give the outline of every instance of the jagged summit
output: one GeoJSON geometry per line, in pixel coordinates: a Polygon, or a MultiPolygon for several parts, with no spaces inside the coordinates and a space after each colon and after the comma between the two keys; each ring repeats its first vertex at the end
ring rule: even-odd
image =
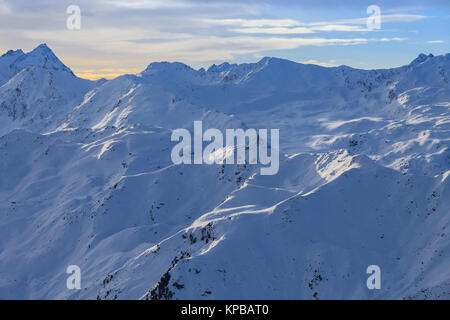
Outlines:
{"type": "Polygon", "coordinates": [[[20,49],[14,51],[10,50],[0,57],[0,84],[2,84],[10,78],[27,68],[41,68],[50,71],[59,71],[70,74],[71,76],[75,77],[72,71],[65,65],[61,61],[47,45],[48,44],[42,43],[30,52],[25,53],[20,49]]]}
{"type": "Polygon", "coordinates": [[[42,56],[52,60],[56,60],[60,61],[59,59],[49,47],[48,47],[46,43],[43,43],[39,45],[34,49],[30,52],[27,54],[30,56],[42,56]]]}
{"type": "Polygon", "coordinates": [[[46,43],[42,43],[38,45],[33,51],[40,51],[49,52],[53,53],[53,52],[48,46],[46,43]]]}
{"type": "Polygon", "coordinates": [[[425,53],[420,53],[417,58],[416,58],[410,63],[413,64],[417,64],[422,63],[429,59],[434,57],[434,55],[430,53],[429,55],[423,54],[425,53]]]}
{"type": "Polygon", "coordinates": [[[19,50],[9,50],[4,54],[0,57],[13,56],[19,56],[25,53],[23,51],[22,49],[17,49],[19,50]]]}
{"type": "Polygon", "coordinates": [[[214,64],[210,66],[207,70],[207,72],[224,72],[229,70],[234,67],[238,66],[238,64],[231,64],[227,62],[224,62],[218,65],[214,64]]]}
{"type": "Polygon", "coordinates": [[[31,67],[36,66],[54,70],[56,71],[59,70],[72,73],[72,72],[68,67],[64,65],[49,47],[44,43],[38,46],[30,52],[23,55],[18,58],[14,63],[17,69],[22,69],[26,67],[31,67]]]}
{"type": "Polygon", "coordinates": [[[197,70],[182,62],[168,62],[164,61],[160,62],[151,62],[148,66],[140,75],[149,75],[161,73],[172,72],[177,73],[186,72],[194,74],[207,72],[215,78],[217,75],[222,76],[232,75],[238,78],[241,73],[247,74],[259,71],[267,67],[272,66],[275,68],[282,67],[289,67],[295,65],[303,65],[299,63],[285,59],[273,57],[264,57],[257,62],[245,63],[239,63],[241,64],[225,62],[218,64],[213,64],[205,70],[205,68],[201,68],[197,70]]]}

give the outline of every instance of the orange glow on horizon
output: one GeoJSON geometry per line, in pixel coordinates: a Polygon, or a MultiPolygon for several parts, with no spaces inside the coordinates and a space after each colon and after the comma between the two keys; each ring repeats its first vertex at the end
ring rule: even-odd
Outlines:
{"type": "Polygon", "coordinates": [[[73,71],[76,76],[80,78],[91,80],[98,80],[103,78],[108,80],[113,79],[122,75],[129,74],[134,74],[138,73],[142,71],[142,69],[133,68],[127,69],[113,69],[107,68],[105,69],[95,70],[73,71]]]}

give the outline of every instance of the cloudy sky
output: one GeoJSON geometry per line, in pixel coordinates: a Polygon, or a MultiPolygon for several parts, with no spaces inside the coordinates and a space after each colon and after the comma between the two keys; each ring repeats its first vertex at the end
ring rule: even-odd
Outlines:
{"type": "Polygon", "coordinates": [[[226,61],[238,63],[257,61],[265,56],[274,56],[300,62],[330,66],[343,64],[364,69],[399,66],[408,63],[421,52],[439,54],[450,52],[450,0],[415,1],[372,1],[268,0],[193,0],[42,0],[38,1],[22,0],[0,0],[0,52],[20,48],[28,52],[41,43],[47,43],[61,60],[79,76],[92,79],[104,77],[110,78],[125,73],[137,73],[154,61],[181,61],[195,68],[206,67],[212,64],[226,61]],[[67,29],[68,14],[66,9],[71,5],[77,5],[81,11],[81,28],[76,30],[67,29]],[[371,4],[381,8],[381,29],[368,28],[367,19],[371,14],[366,11],[371,4]]]}

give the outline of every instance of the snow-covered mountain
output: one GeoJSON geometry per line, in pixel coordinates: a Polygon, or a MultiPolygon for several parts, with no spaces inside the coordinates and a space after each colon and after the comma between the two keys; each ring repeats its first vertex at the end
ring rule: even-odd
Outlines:
{"type": "Polygon", "coordinates": [[[10,51],[0,57],[0,136],[14,129],[22,128],[36,132],[43,132],[59,125],[66,115],[85,94],[95,87],[96,83],[76,77],[69,68],[64,65],[44,43],[25,55],[22,50],[10,51]]]}
{"type": "Polygon", "coordinates": [[[407,66],[381,70],[359,70],[344,66],[328,68],[269,57],[251,64],[221,64],[197,71],[182,63],[152,63],[140,74],[121,76],[112,80],[87,81],[76,77],[45,44],[28,53],[12,50],[0,57],[0,298],[134,299],[450,299],[450,262],[448,229],[450,220],[450,54],[435,56],[421,54],[407,66]],[[274,176],[261,176],[258,165],[174,165],[170,159],[172,129],[183,128],[192,129],[194,120],[203,120],[204,128],[280,128],[280,171],[274,176]],[[81,290],[66,289],[66,267],[77,264],[81,269],[81,290]],[[368,265],[381,266],[382,289],[370,291],[366,286],[368,265]]]}

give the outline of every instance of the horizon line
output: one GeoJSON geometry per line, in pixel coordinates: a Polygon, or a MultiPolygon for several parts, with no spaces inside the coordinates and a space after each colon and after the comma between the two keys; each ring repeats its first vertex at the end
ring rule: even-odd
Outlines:
{"type": "Polygon", "coordinates": [[[332,68],[345,67],[357,70],[363,70],[367,71],[378,70],[383,70],[403,67],[409,65],[417,58],[423,55],[430,57],[444,56],[450,54],[450,52],[442,54],[436,55],[432,53],[426,54],[422,52],[417,55],[415,59],[411,60],[409,63],[400,65],[396,67],[387,68],[355,68],[345,64],[337,65],[333,65],[325,63],[312,59],[305,61],[296,61],[284,58],[273,56],[265,56],[258,60],[253,62],[231,63],[228,61],[224,61],[220,63],[212,63],[208,68],[202,67],[197,69],[181,61],[169,61],[163,60],[150,62],[147,66],[142,69],[132,68],[128,69],[132,72],[127,72],[127,71],[116,73],[108,73],[112,76],[104,76],[108,74],[107,70],[115,70],[110,68],[103,68],[104,73],[87,72],[79,72],[75,71],[60,59],[60,57],[56,55],[52,48],[47,45],[47,43],[43,42],[38,45],[33,49],[27,52],[20,48],[6,50],[0,57],[4,56],[10,52],[15,52],[19,51],[23,54],[28,54],[41,47],[47,48],[54,54],[56,58],[68,68],[70,69],[75,76],[81,79],[92,81],[107,80],[113,80],[119,77],[129,75],[137,75],[145,71],[153,64],[164,64],[162,63],[174,64],[178,63],[186,66],[195,71],[199,72],[203,71],[207,72],[211,68],[215,66],[220,66],[227,64],[234,66],[257,64],[264,60],[275,59],[303,65],[312,65],[324,68],[332,68]],[[86,76],[88,74],[92,75],[92,77],[86,76]]]}

